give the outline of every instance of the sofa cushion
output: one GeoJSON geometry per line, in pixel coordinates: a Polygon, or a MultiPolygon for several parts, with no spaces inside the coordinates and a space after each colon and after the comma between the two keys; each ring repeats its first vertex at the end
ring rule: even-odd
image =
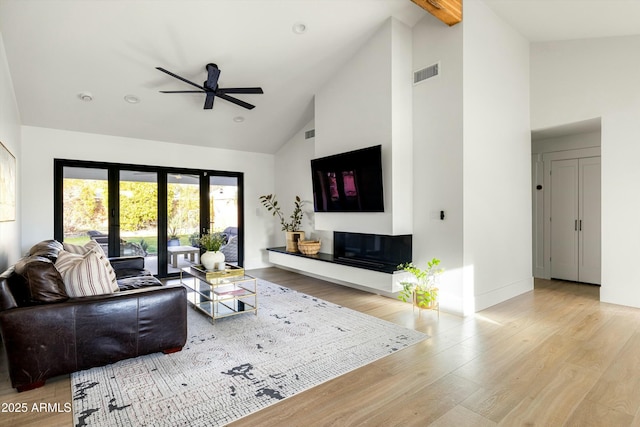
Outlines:
{"type": "Polygon", "coordinates": [[[115,271],[112,266],[102,248],[96,241],[91,240],[83,246],[66,243],[67,242],[63,243],[64,250],[70,253],[75,254],[84,255],[91,251],[95,252],[97,254],[107,270],[108,273],[113,285],[112,288],[117,290],[117,279],[115,271]]]}
{"type": "Polygon", "coordinates": [[[43,256],[32,255],[23,258],[16,263],[14,267],[14,273],[10,279],[10,287],[16,301],[19,306],[59,302],[67,300],[69,296],[66,292],[62,277],[50,259],[43,256]]]}
{"type": "Polygon", "coordinates": [[[110,294],[119,290],[118,286],[112,278],[104,263],[103,256],[92,250],[89,251],[83,255],[75,254],[62,250],[59,254],[58,259],[55,265],[62,277],[67,293],[70,297],[78,297],[94,295],[110,294]]]}
{"type": "Polygon", "coordinates": [[[129,277],[121,279],[118,279],[118,284],[121,291],[144,288],[148,287],[157,286],[162,286],[162,284],[156,277],[149,275],[147,276],[129,277]]]}
{"type": "Polygon", "coordinates": [[[55,240],[45,240],[31,247],[28,253],[29,256],[40,256],[45,257],[49,259],[54,262],[56,261],[59,251],[63,249],[63,245],[59,242],[55,240]]]}

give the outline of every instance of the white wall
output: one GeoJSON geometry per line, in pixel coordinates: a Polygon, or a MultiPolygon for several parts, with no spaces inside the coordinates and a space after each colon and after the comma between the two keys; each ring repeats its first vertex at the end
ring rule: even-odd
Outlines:
{"type": "Polygon", "coordinates": [[[532,252],[531,223],[531,153],[529,111],[529,42],[498,17],[482,2],[465,2],[463,27],[463,94],[464,134],[463,138],[464,268],[465,301],[469,301],[465,294],[472,289],[475,296],[474,307],[465,307],[465,313],[480,310],[533,289],[531,266],[532,252]]]}
{"type": "Polygon", "coordinates": [[[268,257],[264,248],[269,247],[267,228],[271,227],[271,219],[259,212],[259,196],[274,192],[274,159],[272,155],[234,151],[136,139],[24,126],[22,130],[23,181],[22,190],[23,210],[22,221],[22,250],[26,250],[36,242],[53,237],[53,175],[54,159],[68,159],[203,169],[244,172],[245,234],[245,268],[256,268],[268,265],[268,257]]]}
{"type": "Polygon", "coordinates": [[[423,266],[434,257],[441,259],[445,271],[440,284],[440,303],[443,310],[459,314],[463,314],[464,300],[462,281],[463,254],[462,153],[463,146],[462,77],[462,25],[448,27],[429,14],[413,27],[413,69],[418,70],[440,61],[440,75],[413,86],[413,121],[414,185],[413,260],[418,266],[423,266]],[[440,220],[440,210],[445,210],[445,220],[440,220]]]}
{"type": "Polygon", "coordinates": [[[634,54],[640,50],[640,36],[606,38],[538,43],[531,43],[531,121],[532,129],[543,129],[565,124],[577,122],[603,116],[608,112],[627,111],[638,105],[640,89],[637,78],[640,73],[640,56],[634,54]]]}
{"type": "Polygon", "coordinates": [[[21,199],[20,194],[22,165],[20,119],[9,69],[1,32],[0,35],[0,141],[11,153],[16,159],[16,221],[0,222],[0,272],[4,271],[8,266],[16,262],[20,256],[21,199]]]}
{"type": "Polygon", "coordinates": [[[315,228],[319,230],[344,231],[383,234],[410,234],[412,221],[411,132],[411,28],[390,17],[382,26],[364,45],[317,93],[315,99],[315,158],[377,145],[382,145],[384,199],[385,213],[316,213],[315,218],[315,228]]]}
{"type": "MultiPolygon", "coordinates": [[[[284,213],[287,217],[292,213],[295,196],[300,196],[304,203],[303,208],[304,213],[301,230],[305,231],[305,238],[309,240],[316,239],[321,239],[321,252],[332,253],[333,249],[333,235],[332,231],[315,230],[315,217],[313,203],[313,194],[310,162],[315,156],[315,138],[305,139],[305,132],[315,128],[313,119],[308,124],[281,147],[275,155],[275,185],[277,197],[284,213]]],[[[276,216],[273,220],[273,227],[270,232],[270,238],[271,246],[285,246],[285,235],[282,231],[278,218],[276,216]]],[[[265,215],[272,216],[263,209],[265,215]]]]}
{"type": "Polygon", "coordinates": [[[640,73],[640,57],[634,53],[640,49],[640,36],[622,37],[542,43],[533,43],[531,49],[531,119],[534,130],[601,117],[602,129],[601,139],[602,167],[602,270],[601,301],[636,307],[640,307],[640,278],[634,268],[637,260],[640,231],[637,219],[640,208],[636,195],[640,178],[636,162],[640,136],[640,88],[637,77],[640,73]]]}
{"type": "Polygon", "coordinates": [[[639,255],[640,225],[638,218],[640,211],[640,199],[637,195],[640,181],[640,169],[637,162],[640,157],[640,106],[629,111],[610,113],[603,117],[601,157],[602,165],[602,209],[602,248],[602,267],[600,301],[636,307],[640,307],[640,272],[637,268],[639,255]]]}

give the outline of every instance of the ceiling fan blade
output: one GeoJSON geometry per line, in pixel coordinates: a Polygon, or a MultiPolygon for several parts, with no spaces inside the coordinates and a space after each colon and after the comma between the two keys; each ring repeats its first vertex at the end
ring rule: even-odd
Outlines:
{"type": "Polygon", "coordinates": [[[165,69],[160,67],[155,68],[169,75],[182,81],[198,88],[204,91],[205,89],[204,87],[197,85],[197,84],[185,79],[184,78],[173,73],[165,69]]]}
{"type": "Polygon", "coordinates": [[[242,94],[262,94],[264,93],[261,87],[246,87],[244,88],[218,88],[217,91],[219,93],[223,93],[223,94],[227,93],[242,94]]]}
{"type": "Polygon", "coordinates": [[[220,71],[216,64],[209,63],[211,64],[207,64],[206,69],[208,73],[208,77],[207,80],[204,84],[205,87],[212,90],[216,90],[218,83],[218,79],[220,75],[220,71]]]}
{"type": "Polygon", "coordinates": [[[212,109],[214,101],[215,95],[213,92],[207,92],[204,107],[204,109],[212,109]]]}
{"type": "Polygon", "coordinates": [[[217,93],[219,94],[215,95],[222,99],[224,99],[235,104],[243,107],[247,109],[251,109],[255,108],[255,106],[251,104],[245,102],[233,97],[226,95],[222,93],[217,93]]]}
{"type": "Polygon", "coordinates": [[[161,93],[206,93],[206,92],[201,90],[199,91],[158,91],[161,93]]]}

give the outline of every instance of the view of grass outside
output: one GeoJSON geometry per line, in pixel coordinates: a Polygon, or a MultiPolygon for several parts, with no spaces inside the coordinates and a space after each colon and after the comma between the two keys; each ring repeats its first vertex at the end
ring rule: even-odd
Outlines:
{"type": "MultiPolygon", "coordinates": [[[[87,179],[65,178],[63,183],[64,205],[64,242],[82,245],[90,240],[89,231],[96,231],[106,235],[108,228],[108,216],[107,181],[105,175],[105,179],[87,179]]],[[[140,244],[149,255],[157,254],[158,231],[157,226],[157,184],[152,182],[121,181],[120,186],[120,236],[123,241],[140,244]]],[[[199,189],[197,185],[171,184],[167,186],[168,194],[169,223],[168,238],[174,233],[179,237],[181,245],[190,246],[197,242],[199,226],[199,189]]],[[[218,187],[211,197],[211,211],[216,231],[221,231],[226,226],[237,226],[237,187],[218,187]]]]}

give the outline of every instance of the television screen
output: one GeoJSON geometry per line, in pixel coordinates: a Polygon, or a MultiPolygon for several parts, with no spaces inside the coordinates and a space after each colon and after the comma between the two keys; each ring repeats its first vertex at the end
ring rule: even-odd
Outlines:
{"type": "Polygon", "coordinates": [[[314,198],[314,212],[384,212],[381,151],[381,145],[326,157],[311,160],[312,178],[314,198]]]}

